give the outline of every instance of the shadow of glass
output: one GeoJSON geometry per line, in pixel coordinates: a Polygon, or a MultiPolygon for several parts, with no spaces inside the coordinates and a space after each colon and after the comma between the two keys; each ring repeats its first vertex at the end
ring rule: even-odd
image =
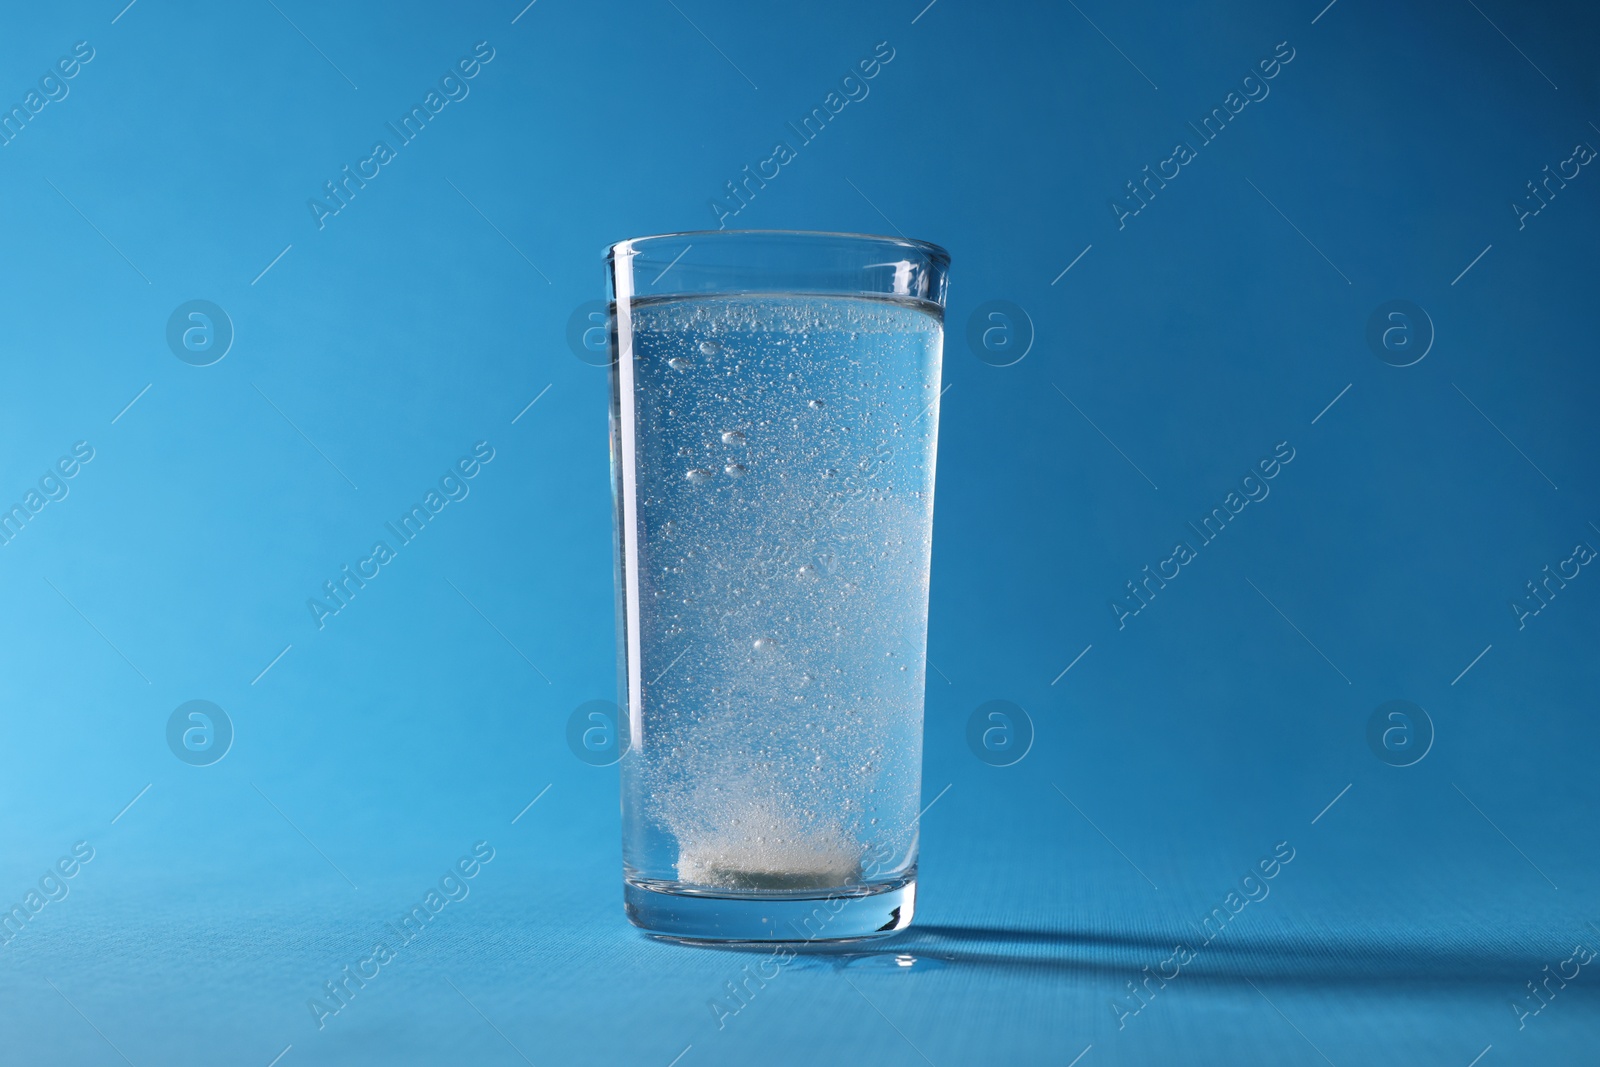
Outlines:
{"type": "Polygon", "coordinates": [[[1032,979],[1103,974],[1120,987],[1126,981],[1143,981],[1146,967],[1175,981],[1174,970],[1194,981],[1244,986],[1250,982],[1269,982],[1279,986],[1428,992],[1489,987],[1509,995],[1541,977],[1546,964],[1554,965],[1561,957],[1508,946],[1487,932],[1419,930],[1409,935],[1351,930],[1298,934],[1253,934],[1224,928],[1209,940],[1195,928],[1170,927],[1138,931],[1045,929],[1022,927],[926,924],[876,942],[792,945],[799,968],[917,974],[948,969],[1003,972],[1032,979]],[[1175,965],[1173,955],[1179,944],[1194,953],[1188,964],[1175,965]]]}

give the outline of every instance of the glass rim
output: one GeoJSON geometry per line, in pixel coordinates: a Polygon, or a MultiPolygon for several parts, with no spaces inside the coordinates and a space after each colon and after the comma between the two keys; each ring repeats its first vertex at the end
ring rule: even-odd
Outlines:
{"type": "Polygon", "coordinates": [[[685,238],[706,239],[726,237],[777,237],[828,238],[855,242],[884,244],[912,249],[927,256],[946,270],[951,262],[950,252],[938,244],[901,236],[835,231],[821,231],[790,229],[722,229],[718,230],[696,230],[661,233],[625,239],[611,244],[606,248],[606,258],[611,259],[622,253],[634,251],[641,243],[685,238]]]}

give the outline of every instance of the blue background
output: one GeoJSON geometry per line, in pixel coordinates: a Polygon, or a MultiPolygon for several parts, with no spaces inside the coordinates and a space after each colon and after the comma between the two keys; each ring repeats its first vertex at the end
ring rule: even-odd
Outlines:
{"type": "Polygon", "coordinates": [[[1136,1064],[1538,1064],[1592,1059],[1600,1031],[1600,961],[1533,1013],[1529,989],[1581,946],[1600,950],[1596,693],[1600,582],[1586,568],[1521,628],[1508,604],[1582,540],[1598,547],[1594,265],[1600,178],[1584,169],[1520,227],[1510,204],[1582,142],[1600,146],[1599,16],[1579,4],[1258,3],[1164,6],[840,2],[764,11],[719,0],[358,5],[112,2],[13,6],[0,37],[0,98],[15,105],[78,40],[95,55],[0,153],[7,245],[1,258],[0,497],[9,508],[78,440],[95,455],[0,553],[0,895],[9,908],[79,840],[95,855],[0,951],[0,1023],[8,1062],[64,1064],[731,1063],[1136,1064]],[[907,233],[953,253],[932,592],[921,886],[916,926],[891,943],[799,958],[721,1019],[710,1005],[756,956],[649,942],[621,915],[616,771],[576,759],[564,737],[574,707],[616,694],[605,376],[566,343],[573,310],[604,294],[600,250],[623,237],[716,225],[711,203],[884,40],[894,60],[737,215],[737,226],[907,233]],[[306,604],[482,440],[495,459],[322,630],[306,604]],[[307,1005],[480,840],[496,851],[469,887],[320,1029],[307,1005]],[[322,229],[308,204],[482,40],[495,58],[322,229]],[[1110,603],[1283,440],[1296,458],[1123,629],[1110,603]],[[1295,58],[1122,229],[1108,204],[1286,40],[1295,58]],[[1137,1015],[1127,993],[1281,841],[1295,859],[1137,1015]],[[968,717],[991,698],[1026,708],[1036,737],[1024,760],[994,768],[967,747],[968,717]],[[1368,316],[1394,298],[1423,306],[1437,335],[1424,360],[1395,368],[1366,343],[1368,316]],[[165,342],[168,316],[194,298],[224,307],[236,336],[219,363],[189,366],[165,342]],[[1420,763],[1391,767],[1367,742],[1368,717],[1395,698],[1426,708],[1437,737],[1420,763]],[[224,760],[190,767],[167,746],[168,716],[194,698],[223,707],[236,735],[224,760]],[[968,318],[991,299],[1024,308],[1027,358],[996,368],[966,344],[968,318]]]}

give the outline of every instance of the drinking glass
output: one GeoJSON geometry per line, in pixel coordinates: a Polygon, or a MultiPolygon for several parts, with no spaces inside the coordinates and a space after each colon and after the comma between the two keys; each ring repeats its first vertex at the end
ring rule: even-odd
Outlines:
{"type": "Polygon", "coordinates": [[[713,231],[638,238],[615,244],[608,256],[612,322],[611,441],[616,525],[624,897],[629,920],[652,934],[689,940],[800,941],[860,938],[904,928],[914,912],[932,516],[948,253],[935,245],[898,238],[807,232],[713,231]]]}

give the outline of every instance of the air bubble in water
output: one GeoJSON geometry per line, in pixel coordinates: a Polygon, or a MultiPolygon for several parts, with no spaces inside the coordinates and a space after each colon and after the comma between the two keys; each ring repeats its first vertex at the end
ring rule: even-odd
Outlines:
{"type": "Polygon", "coordinates": [[[753,642],[753,648],[758,652],[767,653],[776,649],[777,643],[774,638],[766,636],[756,638],[753,642]]]}
{"type": "Polygon", "coordinates": [[[815,410],[821,410],[825,405],[824,401],[819,398],[815,398],[809,401],[808,406],[815,410]]]}
{"type": "Polygon", "coordinates": [[[721,439],[724,444],[731,445],[744,445],[746,441],[744,433],[736,430],[725,431],[721,436],[721,439]]]}
{"type": "Polygon", "coordinates": [[[705,340],[700,343],[698,347],[702,355],[709,357],[715,355],[719,350],[720,346],[715,342],[709,340],[705,340]]]}
{"type": "Polygon", "coordinates": [[[746,466],[736,463],[729,463],[724,468],[725,473],[729,476],[736,479],[743,477],[746,472],[746,466]]]}
{"type": "Polygon", "coordinates": [[[668,360],[668,365],[673,369],[680,372],[685,372],[689,370],[692,365],[688,360],[680,357],[675,357],[668,360]]]}
{"type": "Polygon", "coordinates": [[[699,485],[704,484],[712,478],[713,472],[707,469],[701,468],[695,468],[686,472],[685,477],[691,484],[699,485]]]}
{"type": "Polygon", "coordinates": [[[799,578],[806,579],[815,578],[819,573],[818,568],[813,565],[808,563],[803,565],[799,568],[797,574],[799,578]]]}

